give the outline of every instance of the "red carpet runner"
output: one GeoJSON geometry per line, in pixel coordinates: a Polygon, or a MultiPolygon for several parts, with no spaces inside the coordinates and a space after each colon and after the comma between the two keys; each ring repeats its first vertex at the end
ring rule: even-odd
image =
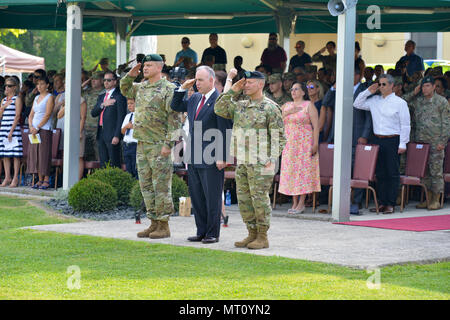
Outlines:
{"type": "Polygon", "coordinates": [[[379,228],[396,230],[411,231],[421,232],[425,231],[446,230],[450,230],[450,215],[441,215],[437,216],[419,217],[409,218],[389,219],[379,220],[361,221],[357,221],[338,223],[334,224],[341,224],[346,225],[379,228]]]}

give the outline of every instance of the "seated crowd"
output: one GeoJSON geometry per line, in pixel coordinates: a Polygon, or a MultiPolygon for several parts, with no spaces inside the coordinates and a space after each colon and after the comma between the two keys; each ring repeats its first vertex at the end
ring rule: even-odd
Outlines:
{"type": "MultiPolygon", "coordinates": [[[[360,43],[355,43],[354,103],[352,147],[354,153],[356,144],[379,144],[380,150],[376,173],[381,212],[392,213],[396,204],[399,186],[399,174],[404,172],[406,143],[411,142],[430,143],[431,150],[426,182],[432,200],[429,208],[438,209],[439,197],[444,187],[442,175],[444,149],[450,137],[450,71],[443,73],[442,67],[424,69],[423,59],[414,53],[415,43],[409,40],[405,45],[406,55],[400,58],[393,69],[384,70],[382,65],[367,68],[360,54],[360,43]]],[[[334,143],[334,118],[336,91],[336,45],[332,40],[312,56],[305,52],[305,43],[299,40],[295,46],[297,53],[289,61],[286,52],[278,44],[277,34],[270,33],[267,46],[262,54],[260,64],[254,68],[266,76],[265,95],[281,107],[284,124],[284,133],[287,140],[281,159],[279,193],[294,197],[289,214],[302,213],[310,200],[310,194],[321,191],[318,153],[319,143],[334,143]]],[[[64,145],[65,71],[34,70],[23,83],[15,76],[0,77],[0,176],[5,175],[0,186],[16,187],[20,185],[19,172],[23,151],[22,130],[39,137],[40,143],[29,145],[26,163],[27,172],[39,177],[31,187],[45,189],[50,187],[53,129],[60,128],[62,133],[59,143],[61,157],[64,145]]],[[[134,100],[125,98],[120,91],[120,79],[130,70],[129,63],[142,61],[144,54],[138,54],[136,58],[114,70],[109,69],[108,59],[104,58],[90,71],[82,70],[82,80],[80,114],[80,146],[79,175],[80,179],[86,174],[85,163],[97,160],[102,168],[108,163],[112,166],[123,167],[137,179],[136,160],[137,141],[133,136],[134,100]]],[[[202,64],[213,68],[216,74],[215,87],[220,93],[229,89],[227,82],[234,83],[245,77],[246,71],[242,68],[243,58],[237,55],[233,60],[233,67],[227,71],[227,52],[218,45],[218,34],[211,34],[209,38],[210,46],[204,50],[199,61],[197,53],[191,49],[188,36],[181,39],[181,48],[172,65],[165,64],[163,70],[165,77],[178,85],[195,77],[196,68],[202,64]]],[[[351,212],[358,215],[364,193],[355,191],[351,212]]],[[[326,189],[322,187],[321,201],[326,201],[326,189]]],[[[135,82],[145,81],[140,73],[135,82]]]]}

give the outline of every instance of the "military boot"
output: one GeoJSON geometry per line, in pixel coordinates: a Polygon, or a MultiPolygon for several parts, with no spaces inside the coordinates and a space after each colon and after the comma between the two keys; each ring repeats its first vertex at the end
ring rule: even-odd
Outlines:
{"type": "Polygon", "coordinates": [[[157,228],[154,232],[150,233],[149,237],[152,239],[155,239],[166,238],[170,237],[170,231],[168,221],[159,221],[158,224],[157,228]]]}
{"type": "Polygon", "coordinates": [[[441,208],[440,201],[440,194],[438,193],[434,193],[433,191],[431,199],[430,204],[428,207],[428,210],[437,210],[441,208]]]}
{"type": "MultiPolygon", "coordinates": [[[[427,207],[427,202],[425,198],[424,201],[416,205],[416,208],[419,209],[426,209],[427,207]]],[[[431,202],[432,194],[433,193],[429,190],[428,189],[427,194],[429,202],[431,202]]]]}
{"type": "Polygon", "coordinates": [[[269,243],[267,237],[267,230],[270,229],[266,226],[258,226],[256,240],[255,240],[251,242],[247,245],[247,248],[252,249],[260,249],[267,248],[269,247],[269,243]]]}
{"type": "Polygon", "coordinates": [[[136,234],[140,238],[144,238],[149,237],[150,233],[154,232],[157,229],[158,221],[153,219],[152,218],[150,227],[136,234]]]}
{"type": "Polygon", "coordinates": [[[250,228],[248,225],[247,228],[249,233],[247,237],[241,241],[235,242],[235,247],[237,247],[242,248],[247,247],[248,244],[253,241],[256,240],[257,236],[257,229],[255,228],[250,228]]]}

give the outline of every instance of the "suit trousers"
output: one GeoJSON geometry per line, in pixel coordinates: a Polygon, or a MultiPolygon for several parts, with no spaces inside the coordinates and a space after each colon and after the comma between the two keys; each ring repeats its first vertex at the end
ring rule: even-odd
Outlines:
{"type": "Polygon", "coordinates": [[[103,134],[103,130],[101,126],[98,131],[97,140],[98,151],[99,155],[100,163],[101,168],[104,168],[108,162],[110,162],[110,166],[115,167],[121,167],[120,150],[120,143],[114,145],[111,143],[112,139],[110,140],[106,139],[103,134]]]}
{"type": "Polygon", "coordinates": [[[377,193],[380,205],[389,206],[395,206],[400,183],[399,162],[399,156],[398,152],[399,144],[399,136],[388,138],[379,138],[375,136],[373,139],[374,144],[380,145],[376,169],[377,189],[377,193]]]}
{"type": "Polygon", "coordinates": [[[219,171],[215,165],[210,167],[202,168],[197,168],[192,165],[188,165],[188,176],[189,182],[188,186],[197,229],[197,236],[202,237],[212,237],[219,238],[220,234],[220,218],[222,210],[222,199],[224,179],[224,170],[219,171]]]}

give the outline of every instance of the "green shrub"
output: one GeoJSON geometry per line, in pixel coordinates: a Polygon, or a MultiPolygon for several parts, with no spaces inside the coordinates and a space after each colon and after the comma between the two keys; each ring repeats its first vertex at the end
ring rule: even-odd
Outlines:
{"type": "Polygon", "coordinates": [[[115,167],[110,167],[109,165],[105,168],[97,170],[92,174],[88,176],[89,180],[95,179],[108,184],[112,186],[116,190],[118,199],[118,205],[127,205],[129,202],[129,198],[131,190],[136,180],[128,173],[119,168],[115,167]]]}
{"type": "Polygon", "coordinates": [[[130,200],[129,205],[135,209],[135,211],[141,211],[145,212],[146,211],[145,207],[145,203],[144,203],[140,187],[139,181],[136,181],[130,192],[130,200]]]}
{"type": "Polygon", "coordinates": [[[182,197],[188,197],[189,195],[188,187],[184,180],[177,175],[173,173],[172,184],[172,195],[174,206],[176,213],[179,209],[179,198],[182,197]]]}
{"type": "MultiPolygon", "coordinates": [[[[184,180],[179,177],[175,174],[173,174],[172,181],[172,197],[175,211],[179,211],[179,197],[185,197],[189,196],[188,187],[184,180]]],[[[130,200],[129,204],[137,211],[141,209],[145,212],[146,211],[145,206],[140,188],[139,183],[136,183],[133,187],[130,196],[130,200]]]]}
{"type": "Polygon", "coordinates": [[[73,207],[74,210],[79,211],[83,211],[102,212],[114,209],[117,205],[118,202],[117,193],[112,186],[95,179],[82,179],[71,188],[68,195],[68,204],[73,207]]]}

